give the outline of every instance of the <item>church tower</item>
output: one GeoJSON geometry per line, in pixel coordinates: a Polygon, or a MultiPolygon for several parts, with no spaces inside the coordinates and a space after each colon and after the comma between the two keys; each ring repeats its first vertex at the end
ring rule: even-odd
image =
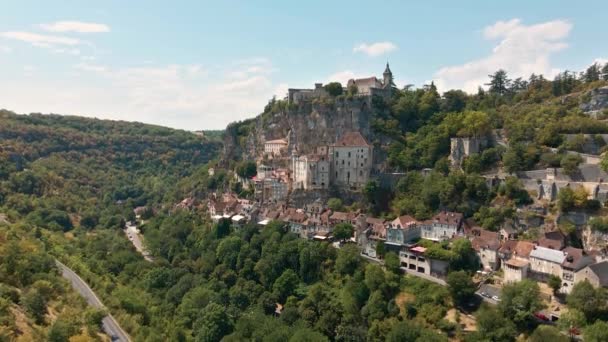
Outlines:
{"type": "Polygon", "coordinates": [[[387,62],[385,70],[383,74],[383,87],[385,88],[389,88],[393,86],[394,86],[393,80],[393,76],[389,66],[389,63],[387,62]]]}

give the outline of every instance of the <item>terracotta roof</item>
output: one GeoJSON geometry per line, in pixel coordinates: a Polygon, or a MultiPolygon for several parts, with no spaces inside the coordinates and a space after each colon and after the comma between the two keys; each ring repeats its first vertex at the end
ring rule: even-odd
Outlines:
{"type": "Polygon", "coordinates": [[[361,134],[360,132],[347,132],[336,142],[334,146],[338,146],[359,147],[369,147],[370,145],[367,141],[361,134]]]}
{"type": "Polygon", "coordinates": [[[534,243],[528,241],[507,240],[499,250],[502,253],[512,253],[520,257],[528,258],[531,252],[534,248],[534,243]]]}
{"type": "Polygon", "coordinates": [[[385,221],[382,219],[370,217],[367,217],[366,219],[366,223],[369,224],[375,225],[376,224],[383,224],[385,221]]]}
{"type": "Polygon", "coordinates": [[[392,225],[397,225],[402,229],[406,228],[412,225],[417,223],[416,219],[408,215],[404,215],[399,217],[398,217],[391,222],[392,225]]]}
{"type": "Polygon", "coordinates": [[[385,239],[386,237],[386,228],[383,223],[382,225],[381,223],[379,224],[374,224],[372,227],[372,235],[377,238],[381,239],[385,239]]]}
{"type": "Polygon", "coordinates": [[[477,252],[483,248],[493,250],[498,250],[500,246],[500,241],[498,232],[493,232],[486,230],[482,229],[471,241],[472,246],[477,252]]]}
{"type": "Polygon", "coordinates": [[[451,225],[457,225],[461,222],[463,218],[463,214],[461,213],[451,212],[445,211],[441,211],[441,212],[434,216],[430,221],[442,224],[451,225]]]}
{"type": "Polygon", "coordinates": [[[341,212],[335,211],[330,217],[330,219],[334,220],[347,221],[351,220],[353,214],[345,212],[341,212]]]}

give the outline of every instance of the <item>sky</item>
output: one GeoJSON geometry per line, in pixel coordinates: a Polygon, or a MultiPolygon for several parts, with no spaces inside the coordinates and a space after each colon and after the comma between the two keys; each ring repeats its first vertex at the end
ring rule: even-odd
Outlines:
{"type": "Polygon", "coordinates": [[[316,82],[345,81],[354,77],[381,76],[388,60],[398,87],[410,84],[421,86],[434,81],[441,92],[458,88],[472,93],[487,81],[487,75],[503,67],[512,78],[536,73],[551,77],[563,70],[582,70],[595,61],[608,62],[607,26],[604,1],[518,1],[327,1],[204,1],[107,0],[103,1],[2,0],[0,15],[0,107],[20,113],[41,112],[145,122],[187,130],[222,129],[229,123],[256,116],[272,96],[283,97],[288,88],[309,88],[316,82]]]}

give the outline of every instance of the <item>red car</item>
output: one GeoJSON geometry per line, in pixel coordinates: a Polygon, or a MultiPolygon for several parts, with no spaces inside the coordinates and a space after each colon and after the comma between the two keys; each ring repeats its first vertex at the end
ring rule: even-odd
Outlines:
{"type": "Polygon", "coordinates": [[[536,312],[538,313],[534,313],[534,316],[539,319],[545,321],[549,321],[549,319],[546,315],[541,312],[536,312]]]}

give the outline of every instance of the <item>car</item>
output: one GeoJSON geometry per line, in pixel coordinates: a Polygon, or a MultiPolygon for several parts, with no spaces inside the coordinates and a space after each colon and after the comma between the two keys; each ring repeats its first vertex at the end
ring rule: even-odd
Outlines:
{"type": "Polygon", "coordinates": [[[485,297],[489,297],[489,295],[485,292],[481,292],[481,294],[480,292],[481,296],[485,297]]]}
{"type": "Polygon", "coordinates": [[[545,314],[541,312],[536,312],[538,313],[534,313],[534,316],[538,319],[545,321],[549,321],[549,319],[545,314]]]}
{"type": "Polygon", "coordinates": [[[500,301],[500,298],[497,296],[495,295],[491,297],[492,299],[496,301],[500,301]]]}

